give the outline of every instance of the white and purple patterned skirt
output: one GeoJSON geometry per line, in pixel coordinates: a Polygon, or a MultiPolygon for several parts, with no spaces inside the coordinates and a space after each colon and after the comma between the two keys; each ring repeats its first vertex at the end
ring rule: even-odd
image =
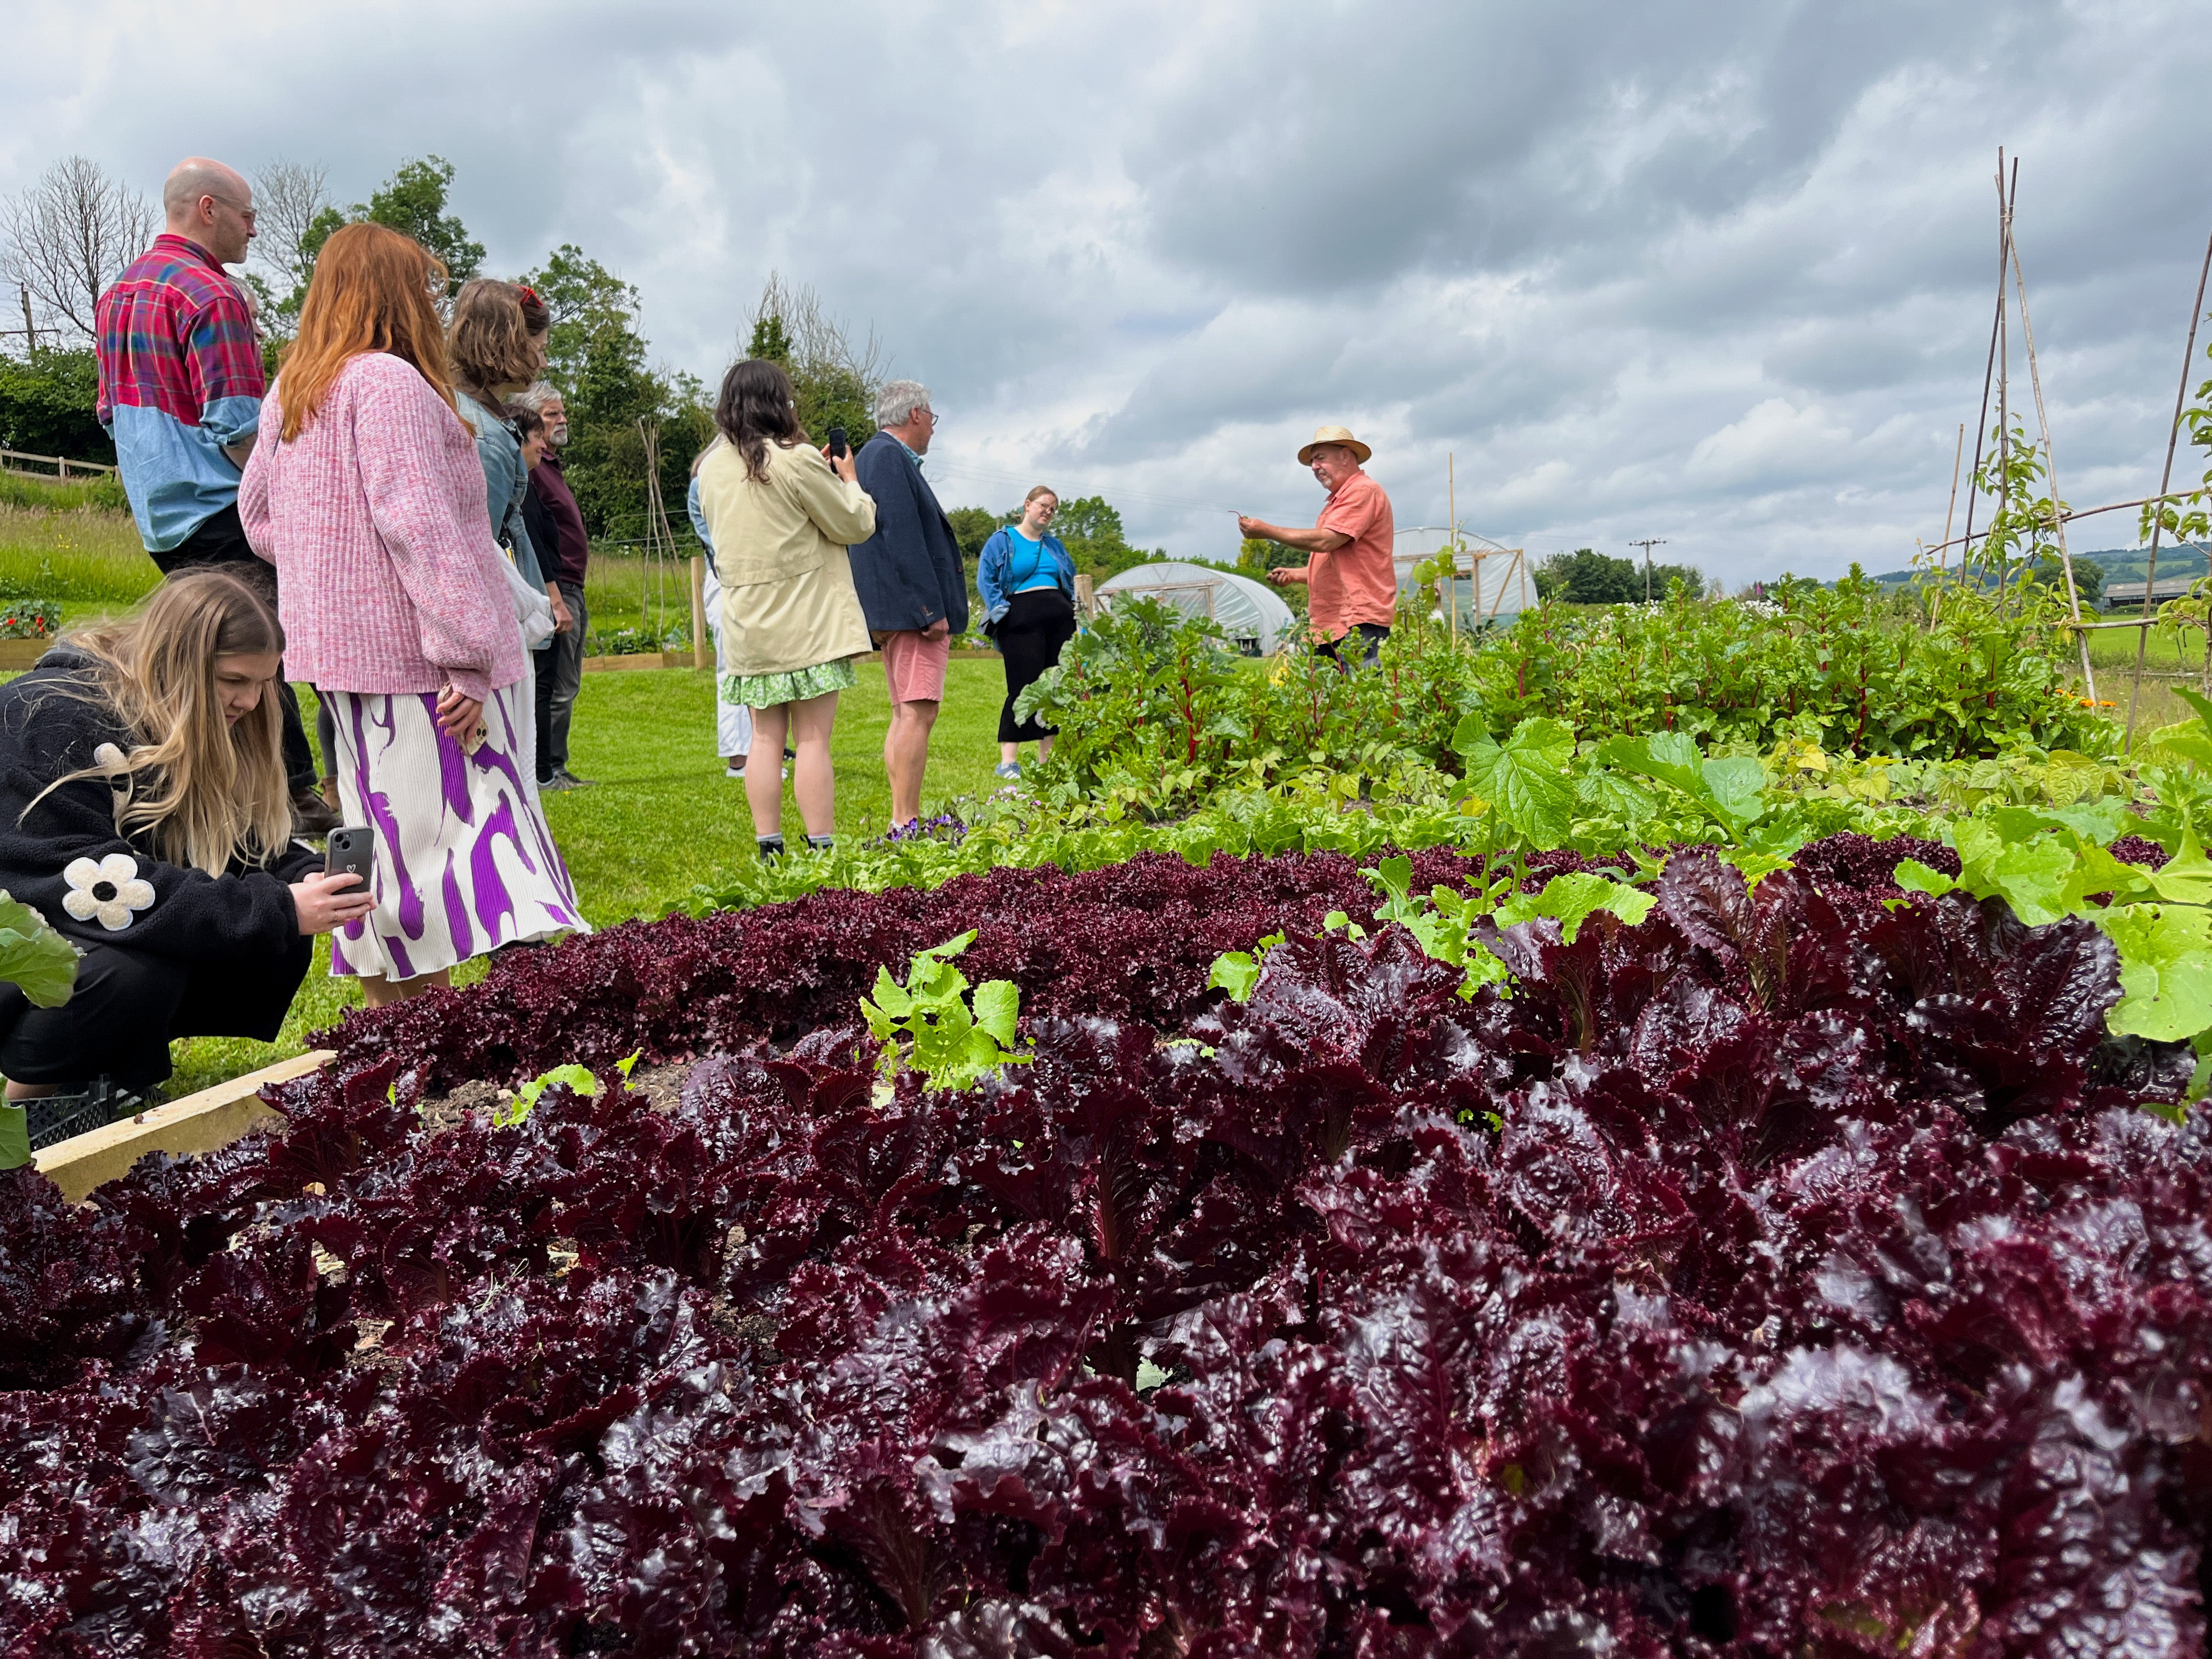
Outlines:
{"type": "Polygon", "coordinates": [[[335,766],[344,823],[373,825],[376,834],[373,912],[332,933],[331,973],[404,980],[445,969],[501,945],[590,928],[581,920],[573,885],[543,816],[534,773],[533,687],[528,678],[494,692],[483,708],[487,739],[470,756],[436,725],[436,695],[325,692],[337,726],[335,766]]]}

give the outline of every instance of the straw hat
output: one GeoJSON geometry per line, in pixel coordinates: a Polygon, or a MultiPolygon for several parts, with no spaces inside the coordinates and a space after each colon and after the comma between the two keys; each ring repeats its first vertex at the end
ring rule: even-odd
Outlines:
{"type": "Polygon", "coordinates": [[[1349,447],[1355,454],[1358,462],[1363,465],[1370,459],[1372,452],[1369,446],[1355,438],[1347,428],[1339,426],[1323,426],[1316,429],[1313,441],[1297,451],[1297,459],[1301,465],[1310,465],[1313,450],[1322,444],[1337,444],[1349,447]]]}

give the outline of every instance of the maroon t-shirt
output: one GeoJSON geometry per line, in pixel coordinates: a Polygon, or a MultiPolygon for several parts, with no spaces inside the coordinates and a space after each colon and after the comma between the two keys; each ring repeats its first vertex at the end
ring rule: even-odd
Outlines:
{"type": "Polygon", "coordinates": [[[563,476],[558,459],[549,453],[530,474],[531,489],[538,492],[555,526],[559,543],[556,557],[547,558],[548,550],[539,550],[541,568],[550,576],[562,582],[580,587],[585,580],[589,554],[588,541],[575,499],[563,476]]]}

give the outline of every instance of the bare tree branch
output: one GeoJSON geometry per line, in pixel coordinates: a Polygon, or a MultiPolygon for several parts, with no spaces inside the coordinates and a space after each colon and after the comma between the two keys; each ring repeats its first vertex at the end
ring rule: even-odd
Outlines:
{"type": "Polygon", "coordinates": [[[307,280],[313,264],[303,246],[319,216],[334,206],[327,190],[327,168],[319,163],[299,162],[280,158],[258,171],[253,179],[254,198],[259,221],[252,257],[270,275],[281,293],[298,290],[307,280]]]}
{"type": "Polygon", "coordinates": [[[856,344],[842,322],[830,314],[811,284],[791,285],[772,270],[739,344],[741,353],[752,330],[769,316],[779,319],[790,344],[793,368],[801,378],[822,380],[835,376],[850,376],[863,387],[869,400],[882,387],[890,365],[872,326],[866,338],[856,344]]]}
{"type": "Polygon", "coordinates": [[[37,183],[21,194],[0,202],[0,276],[27,288],[43,323],[92,337],[96,299],[128,263],[151,243],[161,222],[153,204],[86,157],[73,155],[52,164],[37,183]]]}

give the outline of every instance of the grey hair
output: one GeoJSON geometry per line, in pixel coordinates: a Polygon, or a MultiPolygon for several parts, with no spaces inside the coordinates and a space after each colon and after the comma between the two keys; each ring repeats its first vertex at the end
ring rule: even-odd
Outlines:
{"type": "Polygon", "coordinates": [[[548,404],[556,401],[566,402],[561,392],[548,382],[541,380],[533,383],[508,400],[509,404],[529,409],[542,416],[548,404]]]}
{"type": "Polygon", "coordinates": [[[931,397],[928,389],[918,382],[902,380],[888,382],[877,395],[873,408],[873,418],[878,428],[895,428],[905,425],[916,411],[931,406],[931,397]]]}

